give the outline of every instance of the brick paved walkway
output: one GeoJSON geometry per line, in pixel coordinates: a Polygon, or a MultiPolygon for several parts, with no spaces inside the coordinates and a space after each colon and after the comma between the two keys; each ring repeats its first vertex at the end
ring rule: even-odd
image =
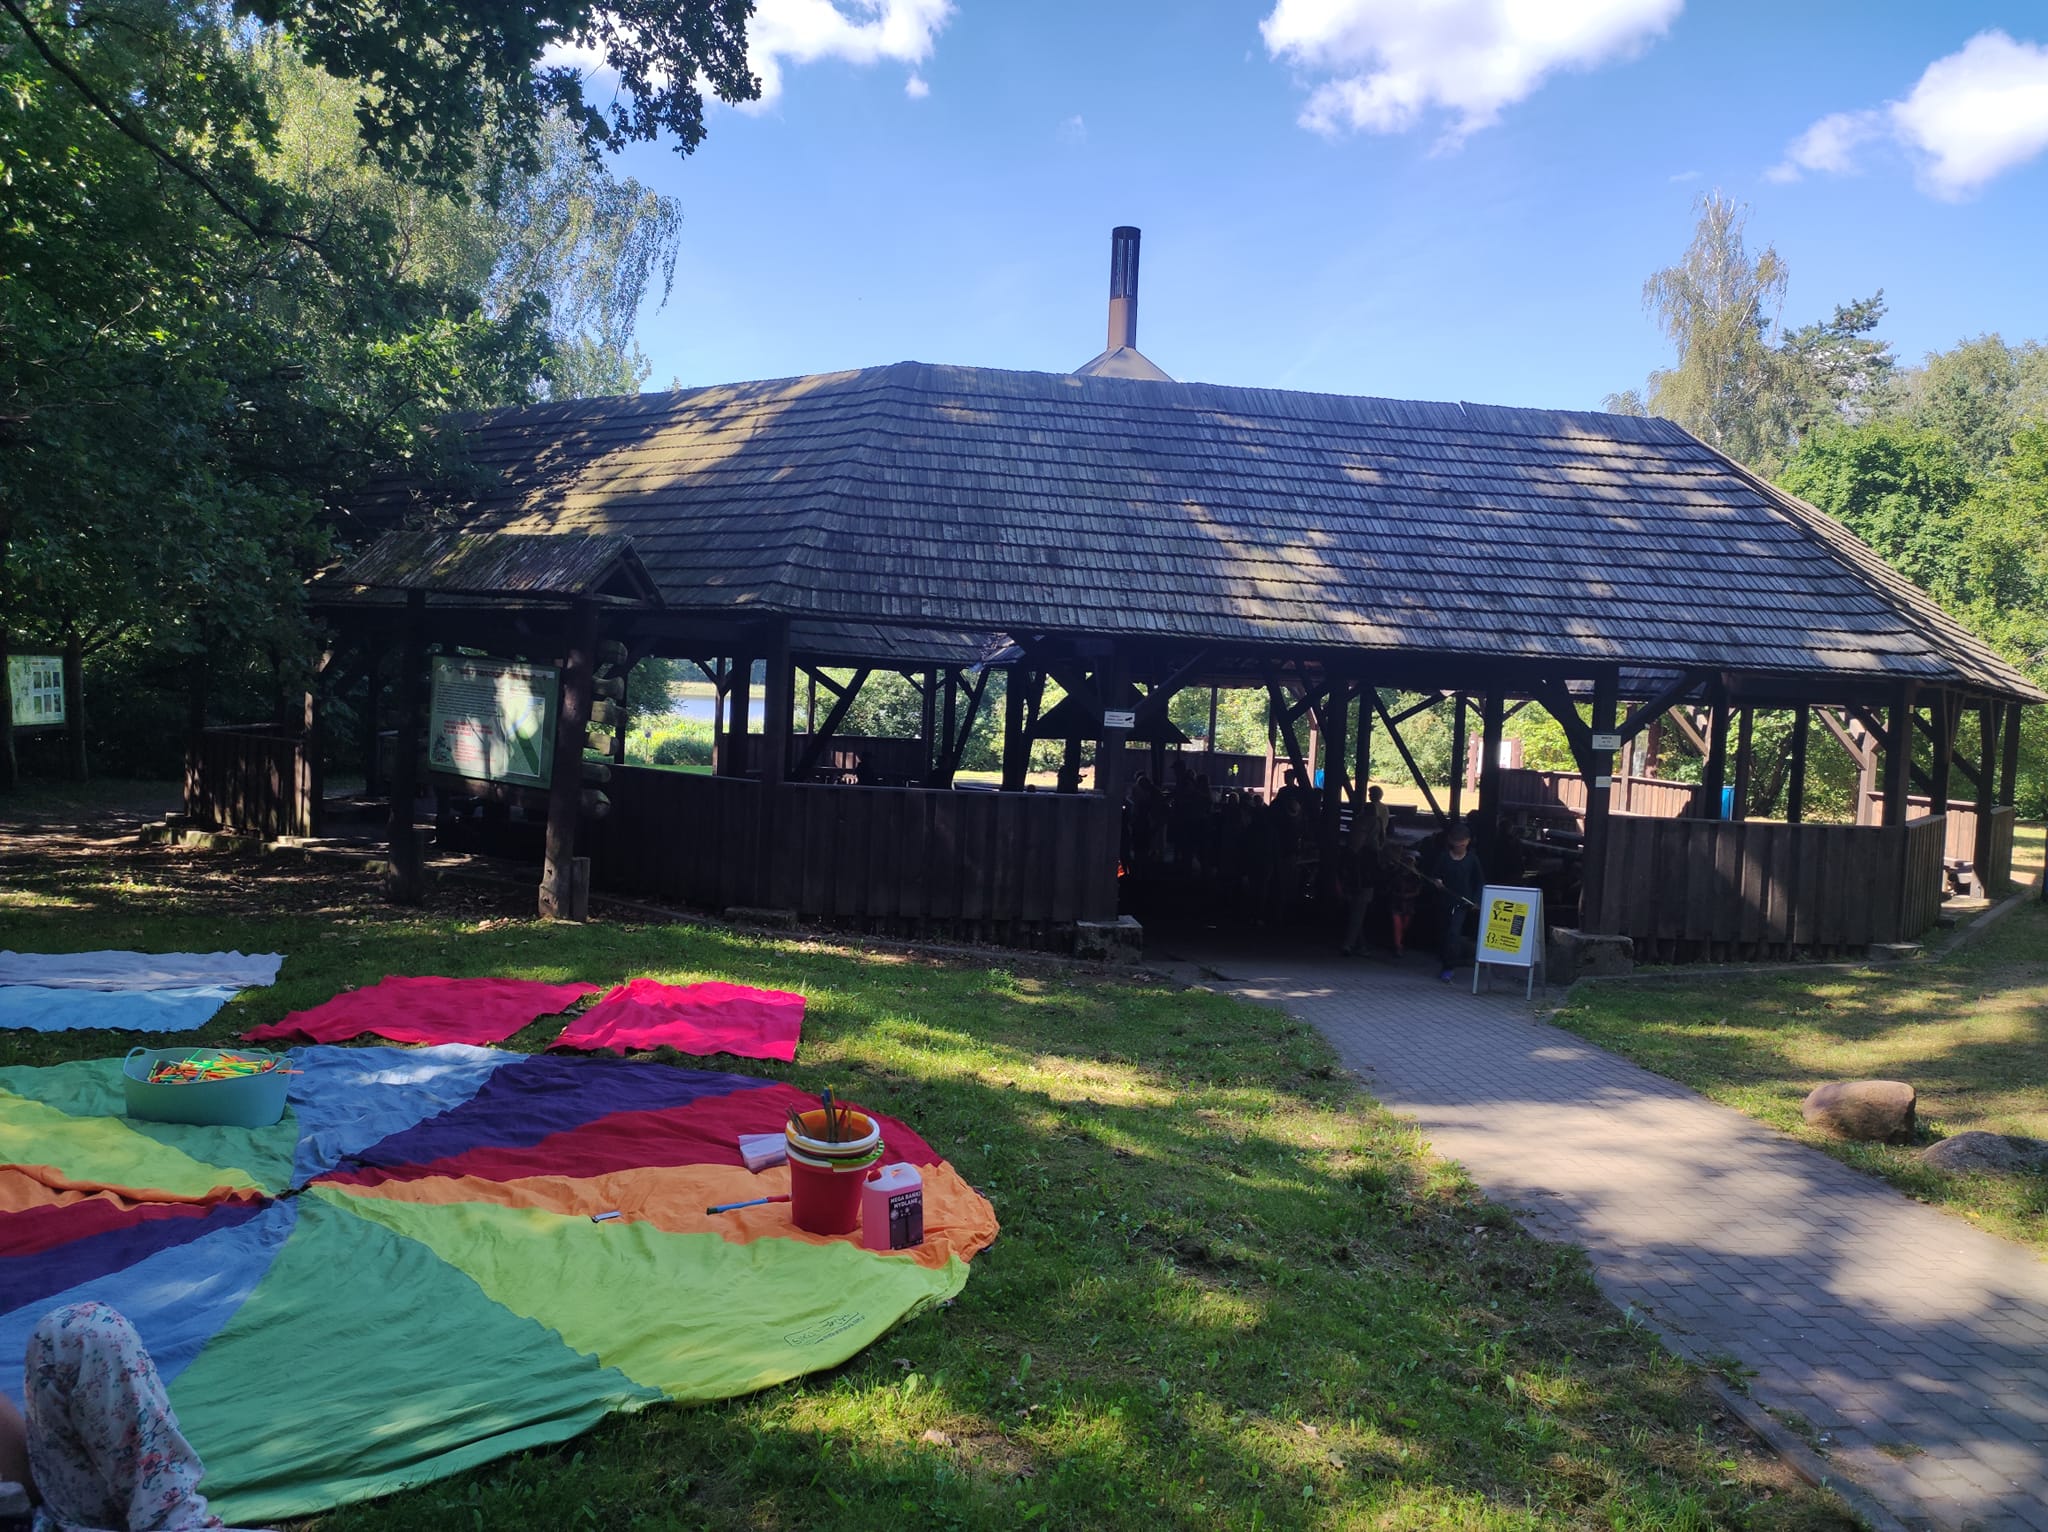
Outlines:
{"type": "Polygon", "coordinates": [[[1533,1018],[1519,991],[1472,997],[1468,969],[1453,989],[1422,970],[1312,956],[1273,958],[1204,951],[1182,976],[1283,1008],[1317,1027],[1388,1107],[1419,1120],[1440,1154],[1463,1163],[1489,1195],[1517,1209],[1534,1233],[1584,1246],[1609,1297],[1646,1313],[1681,1349],[1704,1361],[1731,1357],[1753,1373],[1751,1395],[1782,1415],[1795,1411],[1822,1434],[1834,1469],[1862,1484],[1911,1526],[2048,1531],[2048,1262],[1914,1201],[1812,1149],[1533,1018]]]}

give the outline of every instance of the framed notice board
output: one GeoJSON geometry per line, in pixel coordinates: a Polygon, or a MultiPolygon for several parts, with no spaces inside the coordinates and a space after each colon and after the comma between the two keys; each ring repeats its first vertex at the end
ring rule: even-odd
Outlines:
{"type": "Polygon", "coordinates": [[[13,727],[27,729],[53,727],[67,722],[62,656],[56,655],[11,655],[7,661],[13,727]]]}
{"type": "Polygon", "coordinates": [[[432,659],[428,746],[428,770],[475,780],[545,788],[552,776],[559,680],[557,667],[470,656],[437,656],[432,659]]]}
{"type": "Polygon", "coordinates": [[[1541,890],[1532,888],[1488,885],[1483,889],[1479,911],[1472,993],[1479,993],[1482,969],[1488,965],[1526,969],[1525,994],[1533,996],[1534,971],[1544,963],[1545,925],[1541,890]]]}

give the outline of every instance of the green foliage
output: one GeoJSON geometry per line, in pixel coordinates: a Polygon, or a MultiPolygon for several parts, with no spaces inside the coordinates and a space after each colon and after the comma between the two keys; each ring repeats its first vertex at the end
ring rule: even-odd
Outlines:
{"type": "Polygon", "coordinates": [[[354,111],[364,148],[386,172],[446,190],[463,186],[480,162],[533,170],[549,119],[565,119],[588,154],[666,135],[680,155],[692,152],[704,137],[704,90],[731,104],[758,98],[759,83],[747,68],[745,31],[752,0],[383,0],[372,6],[352,0],[233,0],[235,12],[283,29],[307,60],[355,89],[354,111]],[[584,92],[587,59],[602,56],[606,99],[594,100],[584,92]],[[552,48],[571,56],[546,58],[552,48]]]}
{"type": "Polygon", "coordinates": [[[713,757],[713,731],[709,719],[691,719],[672,714],[649,716],[644,724],[629,724],[626,751],[627,763],[666,766],[684,765],[710,767],[713,757]]]}
{"type": "Polygon", "coordinates": [[[674,688],[681,679],[681,662],[650,656],[640,660],[627,675],[625,695],[626,710],[629,727],[643,719],[651,721],[667,716],[674,706],[674,688]]]}

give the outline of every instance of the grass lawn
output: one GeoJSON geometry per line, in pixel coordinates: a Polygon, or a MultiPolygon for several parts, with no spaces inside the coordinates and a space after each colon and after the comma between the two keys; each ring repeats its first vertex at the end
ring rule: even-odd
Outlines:
{"type": "MultiPolygon", "coordinates": [[[[351,875],[199,853],[103,849],[7,865],[0,946],[47,950],[124,946],[288,952],[281,984],[240,996],[198,1040],[210,1041],[389,973],[500,974],[550,979],[720,978],[803,990],[812,1000],[800,1062],[772,1072],[905,1117],[993,1199],[1005,1230],[954,1305],[917,1315],[845,1367],[722,1404],[613,1418],[582,1438],[309,1523],[319,1528],[572,1527],[1409,1527],[1674,1529],[1847,1527],[1839,1502],[1804,1485],[1721,1416],[1707,1387],[1597,1296],[1578,1252],[1534,1242],[1353,1085],[1317,1036],[1280,1015],[1217,997],[1000,958],[951,963],[663,925],[544,926],[524,918],[533,896],[448,884],[425,914],[385,909],[351,875]]],[[[0,1034],[0,1064],[123,1053],[128,1036],[0,1034]]],[[[542,1047],[555,1029],[536,1026],[510,1046],[542,1047]]]]}
{"type": "MultiPolygon", "coordinates": [[[[1562,1026],[1829,1152],[1838,1158],[2007,1236],[2048,1252],[2048,1176],[1953,1175],[1920,1164],[1915,1151],[1934,1138],[1973,1129],[2048,1139],[2048,909],[2030,899],[1949,959],[1861,971],[1588,983],[1555,1019],[1562,1026]],[[1902,1079],[1916,1086],[1924,1135],[1921,1146],[1846,1144],[1806,1128],[1798,1110],[1805,1095],[1822,1082],[1873,1077],[1902,1079]]],[[[2041,865],[2042,828],[2021,827],[2015,872],[2032,878],[2041,865]]]]}

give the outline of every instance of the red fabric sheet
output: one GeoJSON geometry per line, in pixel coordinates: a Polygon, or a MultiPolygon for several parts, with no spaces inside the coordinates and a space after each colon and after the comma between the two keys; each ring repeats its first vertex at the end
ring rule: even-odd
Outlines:
{"type": "Polygon", "coordinates": [[[335,996],[325,1003],[241,1034],[248,1041],[299,1039],[319,1043],[343,1042],[368,1032],[399,1043],[450,1043],[489,1044],[501,1042],[539,1018],[556,1014],[600,987],[584,983],[556,984],[503,978],[387,977],[376,984],[335,996]]]}
{"type": "Polygon", "coordinates": [[[643,977],[615,989],[567,1026],[553,1046],[581,1051],[650,1049],[664,1044],[688,1054],[726,1053],[745,1057],[793,1061],[799,1040],[806,1001],[803,995],[711,982],[676,987],[643,977]]]}

